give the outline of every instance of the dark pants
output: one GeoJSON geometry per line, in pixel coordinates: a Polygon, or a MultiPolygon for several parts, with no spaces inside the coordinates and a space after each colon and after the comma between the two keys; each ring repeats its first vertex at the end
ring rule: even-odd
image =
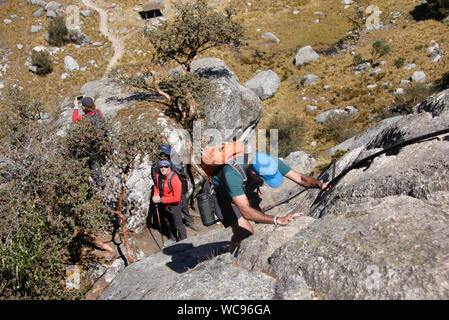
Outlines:
{"type": "Polygon", "coordinates": [[[188,196],[188,186],[187,181],[183,180],[182,183],[182,194],[181,198],[182,202],[182,213],[184,220],[185,226],[189,226],[194,224],[194,218],[190,214],[188,204],[189,206],[187,194],[188,196]]]}
{"type": "Polygon", "coordinates": [[[102,165],[105,161],[105,158],[97,155],[93,155],[88,161],[89,166],[92,171],[93,175],[92,175],[95,182],[99,187],[104,187],[105,182],[103,176],[102,170],[101,169],[102,165]]]}
{"type": "Polygon", "coordinates": [[[185,227],[182,221],[182,202],[180,204],[172,206],[168,206],[160,205],[161,211],[161,217],[168,228],[169,239],[174,240],[182,240],[188,237],[187,235],[185,227]]]}

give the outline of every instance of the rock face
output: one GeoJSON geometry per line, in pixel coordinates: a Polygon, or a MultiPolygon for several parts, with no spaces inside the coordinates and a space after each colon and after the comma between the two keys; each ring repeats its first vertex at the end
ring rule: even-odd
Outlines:
{"type": "MultiPolygon", "coordinates": [[[[266,213],[280,216],[290,212],[302,211],[304,215],[285,227],[276,227],[272,225],[254,224],[255,234],[242,242],[236,257],[227,253],[217,256],[186,271],[179,269],[174,278],[171,263],[188,260],[184,257],[195,251],[197,238],[188,239],[153,257],[149,257],[125,269],[102,295],[102,299],[122,299],[127,298],[150,299],[340,299],[449,299],[449,182],[449,134],[442,134],[439,139],[427,140],[402,147],[395,152],[377,157],[367,167],[351,169],[329,192],[322,195],[315,189],[308,190],[289,202],[266,213]],[[192,243],[190,250],[187,241],[192,243]]],[[[361,146],[348,152],[323,177],[331,180],[333,171],[337,174],[359,159],[410,138],[448,128],[449,118],[449,89],[429,98],[414,108],[412,114],[400,118],[381,130],[361,146]]],[[[266,189],[262,190],[264,201],[278,200],[299,189],[294,183],[286,180],[279,189],[273,189],[271,198],[266,189]]],[[[207,243],[218,242],[211,233],[207,243]]]]}
{"type": "MultiPolygon", "coordinates": [[[[192,72],[203,78],[209,79],[218,85],[219,98],[205,106],[206,121],[204,129],[215,129],[222,132],[223,141],[229,141],[235,138],[239,139],[249,130],[254,130],[259,121],[262,114],[262,104],[258,96],[254,92],[240,84],[238,78],[227,66],[224,61],[216,58],[206,58],[193,61],[191,67],[192,72]]],[[[169,74],[180,71],[180,68],[176,68],[169,71],[169,74]]]]}

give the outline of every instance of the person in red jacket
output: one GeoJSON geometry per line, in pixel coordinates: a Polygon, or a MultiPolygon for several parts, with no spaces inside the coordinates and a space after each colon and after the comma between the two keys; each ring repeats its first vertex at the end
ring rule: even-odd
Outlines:
{"type": "MultiPolygon", "coordinates": [[[[80,101],[75,97],[74,104],[74,110],[72,116],[72,122],[75,123],[85,118],[95,124],[96,129],[99,124],[104,123],[103,116],[101,110],[97,109],[93,100],[91,97],[83,97],[80,101]],[[81,107],[84,113],[83,115],[79,115],[79,103],[81,103],[81,107]]],[[[105,186],[105,182],[103,178],[103,174],[101,168],[106,161],[105,156],[97,153],[92,155],[88,162],[89,167],[93,172],[93,178],[96,184],[102,188],[105,186]]]]}
{"type": "Polygon", "coordinates": [[[101,110],[97,109],[93,100],[91,97],[83,97],[79,102],[79,100],[75,98],[74,103],[74,110],[72,116],[72,122],[74,123],[79,121],[84,118],[89,116],[94,117],[103,117],[101,110]],[[84,113],[84,115],[79,115],[79,104],[81,101],[81,107],[84,113]]]}
{"type": "Polygon", "coordinates": [[[170,161],[161,159],[159,163],[160,169],[156,176],[156,182],[154,188],[154,194],[152,200],[157,206],[158,204],[161,211],[161,215],[169,230],[169,241],[178,241],[187,238],[187,235],[185,227],[182,221],[182,201],[181,197],[182,191],[182,182],[178,175],[171,170],[170,165],[170,161]]]}

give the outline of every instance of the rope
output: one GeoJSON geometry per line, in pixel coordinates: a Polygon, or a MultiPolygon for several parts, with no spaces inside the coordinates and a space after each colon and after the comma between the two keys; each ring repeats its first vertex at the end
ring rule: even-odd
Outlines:
{"type": "MultiPolygon", "coordinates": [[[[338,175],[329,182],[329,187],[331,188],[335,186],[348,172],[354,169],[366,166],[370,164],[375,158],[381,155],[392,151],[402,147],[420,142],[427,139],[436,137],[443,134],[449,133],[449,128],[444,129],[440,130],[434,132],[418,136],[404,141],[382,150],[364,158],[354,163],[350,166],[345,169],[338,175]]],[[[314,202],[312,203],[311,207],[318,203],[323,193],[322,190],[318,195],[314,202]]]]}

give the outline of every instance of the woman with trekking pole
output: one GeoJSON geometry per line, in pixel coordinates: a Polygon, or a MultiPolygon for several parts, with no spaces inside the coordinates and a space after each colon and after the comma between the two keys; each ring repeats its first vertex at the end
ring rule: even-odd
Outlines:
{"type": "Polygon", "coordinates": [[[165,246],[173,244],[177,241],[187,238],[187,235],[185,227],[182,221],[182,201],[181,197],[182,189],[182,183],[179,177],[175,172],[171,170],[170,161],[161,159],[159,163],[160,169],[156,176],[156,181],[154,187],[154,194],[152,199],[156,206],[156,211],[158,215],[158,221],[159,219],[159,214],[168,227],[169,237],[169,241],[163,245],[165,246]]]}

